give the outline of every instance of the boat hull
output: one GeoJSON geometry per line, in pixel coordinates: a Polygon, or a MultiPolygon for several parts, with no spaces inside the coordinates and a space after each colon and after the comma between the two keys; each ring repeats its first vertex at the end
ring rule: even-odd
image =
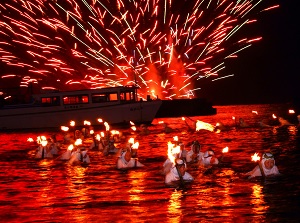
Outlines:
{"type": "Polygon", "coordinates": [[[136,124],[145,123],[150,124],[153,120],[162,102],[159,100],[152,100],[148,101],[144,101],[122,104],[117,103],[115,104],[109,103],[109,105],[102,104],[101,107],[94,105],[90,105],[86,106],[84,105],[57,107],[36,107],[10,108],[0,109],[0,129],[3,130],[26,129],[59,128],[64,125],[68,126],[71,120],[75,121],[76,125],[83,125],[85,120],[91,122],[91,125],[97,125],[101,124],[97,121],[100,117],[104,121],[111,125],[120,124],[127,124],[131,121],[136,124]]]}

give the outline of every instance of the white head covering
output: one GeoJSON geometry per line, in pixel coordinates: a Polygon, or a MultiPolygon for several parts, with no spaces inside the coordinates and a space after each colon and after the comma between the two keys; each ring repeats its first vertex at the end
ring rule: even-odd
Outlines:
{"type": "MultiPolygon", "coordinates": [[[[203,164],[206,165],[210,165],[211,157],[215,155],[213,150],[206,150],[208,151],[204,152],[203,157],[203,164]]],[[[217,158],[215,158],[215,162],[211,164],[218,164],[219,162],[217,158]]]]}
{"type": "Polygon", "coordinates": [[[279,174],[278,168],[277,168],[275,164],[275,160],[273,154],[268,152],[262,155],[262,159],[261,162],[263,170],[266,176],[274,174],[274,175],[279,174]],[[271,160],[269,159],[274,160],[274,165],[271,169],[267,169],[264,164],[266,160],[271,160]]]}

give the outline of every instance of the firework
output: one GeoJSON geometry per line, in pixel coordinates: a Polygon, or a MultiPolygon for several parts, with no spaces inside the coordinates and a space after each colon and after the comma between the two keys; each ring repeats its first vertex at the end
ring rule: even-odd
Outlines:
{"type": "Polygon", "coordinates": [[[42,88],[66,89],[107,87],[111,86],[136,84],[141,88],[140,97],[145,98],[148,94],[163,99],[195,97],[195,91],[200,89],[197,83],[204,79],[216,80],[233,76],[223,74],[225,67],[226,61],[237,57],[238,53],[249,47],[262,37],[245,37],[242,30],[256,22],[256,17],[259,13],[279,7],[270,5],[261,0],[194,0],[103,0],[47,0],[15,0],[0,4],[0,64],[4,68],[1,73],[1,83],[12,82],[23,88],[27,89],[30,83],[35,84],[42,88]]]}

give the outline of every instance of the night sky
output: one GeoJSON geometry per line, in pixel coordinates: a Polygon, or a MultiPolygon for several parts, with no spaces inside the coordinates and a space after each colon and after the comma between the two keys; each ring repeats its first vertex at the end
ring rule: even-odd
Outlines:
{"type": "Polygon", "coordinates": [[[297,1],[291,0],[280,0],[281,7],[264,14],[256,24],[253,31],[264,38],[249,48],[240,53],[236,60],[232,60],[231,64],[226,64],[228,75],[234,74],[234,77],[212,82],[208,85],[202,87],[201,96],[205,97],[215,105],[226,104],[246,104],[288,102],[299,100],[300,93],[299,87],[299,71],[298,66],[300,65],[299,46],[300,35],[299,28],[300,26],[299,21],[297,1]]]}

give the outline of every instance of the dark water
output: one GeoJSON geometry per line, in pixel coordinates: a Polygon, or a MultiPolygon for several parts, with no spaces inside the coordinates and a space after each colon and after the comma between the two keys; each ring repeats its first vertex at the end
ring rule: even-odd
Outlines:
{"type": "MultiPolygon", "coordinates": [[[[89,151],[90,158],[92,163],[88,166],[71,166],[65,162],[58,160],[35,160],[34,157],[37,146],[26,141],[30,137],[35,139],[39,135],[49,136],[52,132],[1,133],[0,140],[0,222],[7,222],[239,222],[298,222],[300,218],[300,161],[300,137],[298,123],[294,122],[291,126],[279,127],[277,119],[272,119],[272,114],[288,118],[293,122],[295,117],[291,118],[286,112],[287,107],[283,105],[250,105],[246,106],[217,106],[218,114],[213,116],[192,117],[193,120],[200,120],[214,125],[219,121],[230,127],[227,131],[216,133],[205,130],[196,131],[188,131],[188,127],[185,122],[178,118],[155,119],[148,135],[142,136],[127,129],[120,130],[127,136],[121,144],[130,137],[134,137],[140,143],[139,150],[139,159],[145,166],[144,168],[122,171],[115,169],[116,157],[112,155],[105,157],[98,151],[89,151]],[[209,148],[213,148],[217,156],[221,156],[221,150],[228,145],[230,151],[225,156],[222,163],[211,172],[204,172],[198,168],[189,166],[188,171],[196,180],[182,189],[166,187],[164,183],[164,177],[158,173],[167,157],[167,142],[173,140],[173,136],[179,136],[185,144],[196,139],[201,142],[203,151],[209,148]],[[269,179],[254,179],[248,180],[243,174],[253,169],[256,164],[251,161],[251,156],[256,152],[272,151],[275,156],[277,166],[282,175],[278,177],[269,179]],[[251,127],[242,129],[234,127],[232,116],[238,118],[242,117],[251,127]],[[174,131],[167,134],[163,131],[162,125],[157,123],[162,120],[169,125],[174,131]],[[257,122],[262,120],[273,127],[267,128],[261,128],[257,126],[257,122]],[[259,114],[252,113],[253,109],[259,114]]],[[[192,126],[192,119],[187,119],[188,124],[192,126]]]]}

